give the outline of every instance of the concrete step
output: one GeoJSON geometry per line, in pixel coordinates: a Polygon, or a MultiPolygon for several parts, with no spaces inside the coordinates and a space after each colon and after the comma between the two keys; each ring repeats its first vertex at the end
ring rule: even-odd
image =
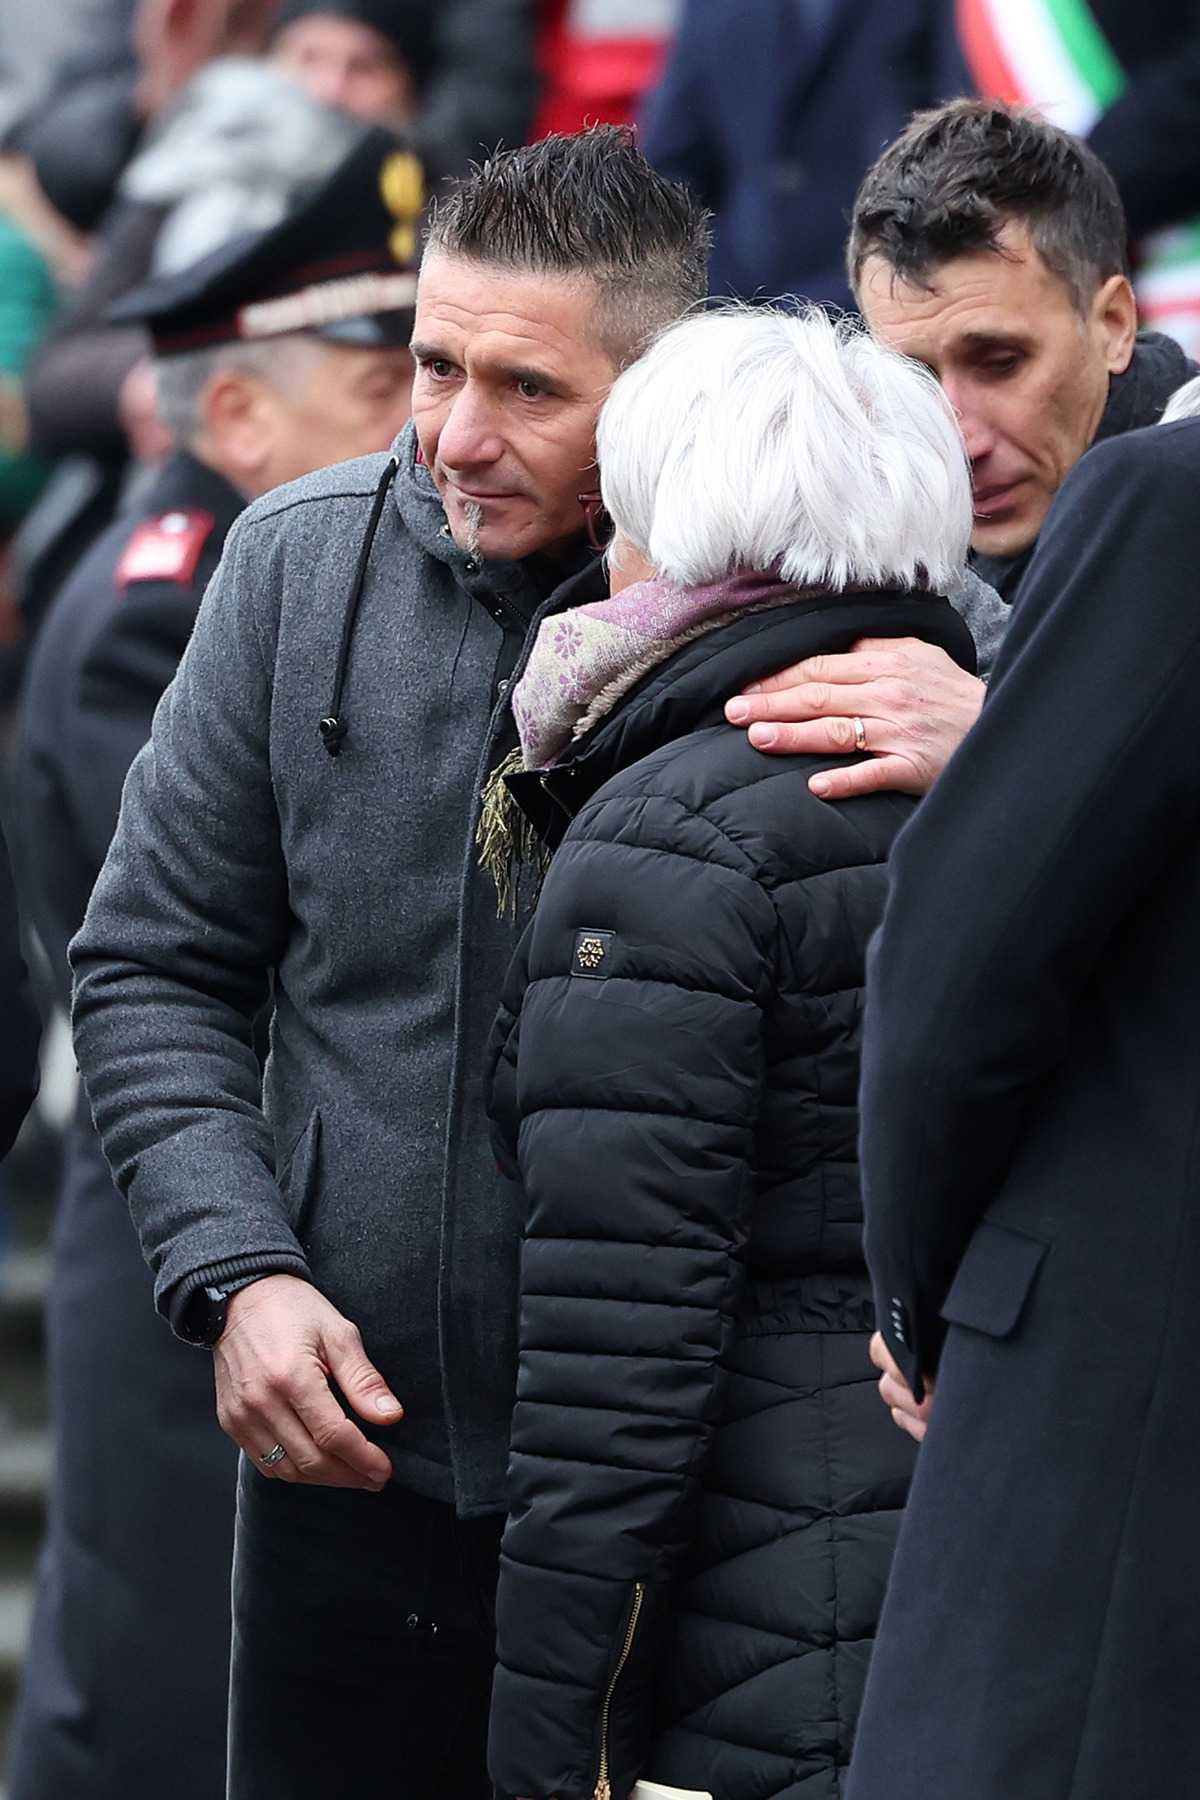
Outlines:
{"type": "Polygon", "coordinates": [[[39,1311],[44,1307],[49,1280],[50,1256],[46,1249],[11,1249],[0,1261],[0,1308],[13,1312],[39,1311]]]}
{"type": "Polygon", "coordinates": [[[43,1505],[49,1486],[52,1467],[51,1439],[48,1429],[36,1428],[16,1429],[0,1435],[0,1508],[28,1507],[43,1505]]]}
{"type": "Polygon", "coordinates": [[[26,1652],[33,1597],[32,1583],[27,1582],[1,1582],[0,1587],[0,1679],[13,1680],[19,1671],[26,1652]]]}

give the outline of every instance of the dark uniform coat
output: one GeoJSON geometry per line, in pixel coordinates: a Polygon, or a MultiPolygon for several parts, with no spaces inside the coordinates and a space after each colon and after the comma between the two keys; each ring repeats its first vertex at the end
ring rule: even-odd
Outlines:
{"type": "MultiPolygon", "coordinates": [[[[576,817],[554,860],[500,1020],[493,1099],[506,1167],[523,1180],[529,1215],[522,1270],[521,1357],[498,1606],[490,1767],[503,1794],[624,1799],[636,1774],[727,1800],[836,1800],[845,1767],[912,1453],[879,1404],[866,1346],[873,1319],[861,1245],[855,1142],[862,961],[882,908],[889,844],[915,803],[893,792],[828,806],[806,788],[820,758],[764,758],[722,716],[723,701],[747,682],[811,654],[846,650],[861,636],[921,635],[973,666],[971,638],[947,603],[924,595],[851,592],[739,617],[675,653],[543,779],[576,817]]],[[[522,790],[546,802],[534,775],[522,790]]]]}
{"type": "Polygon", "coordinates": [[[0,1158],[8,1153],[37,1088],[37,1059],[40,1026],[21,949],[16,902],[4,838],[0,834],[0,1158]]]}
{"type": "MultiPolygon", "coordinates": [[[[11,1800],[218,1800],[224,1789],[224,1752],[236,1450],[215,1422],[211,1358],[178,1342],[155,1315],[152,1280],[82,1100],[71,1131],[55,1239],[48,1322],[52,1411],[57,1428],[56,1473],[9,1779],[11,1800]]],[[[115,828],[123,781],[189,637],[201,595],[243,500],[223,479],[184,452],[167,463],[139,506],[99,539],[55,602],[34,647],[25,694],[18,787],[21,889],[67,1005],[71,986],[66,954],[115,828]]]]}
{"type": "Polygon", "coordinates": [[[1200,477],[1200,422],[1186,421],[1120,437],[1091,451],[1068,477],[1046,523],[980,720],[896,846],[891,895],[871,971],[863,1081],[863,1163],[869,1256],[885,1335],[909,1379],[940,1371],[884,1613],[847,1793],[855,1800],[1184,1800],[1200,1792],[1200,1305],[1200,477]]]}

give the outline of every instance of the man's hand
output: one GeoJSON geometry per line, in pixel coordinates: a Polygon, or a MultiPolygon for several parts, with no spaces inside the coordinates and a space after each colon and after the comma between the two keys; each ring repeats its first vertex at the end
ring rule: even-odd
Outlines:
{"type": "Polygon", "coordinates": [[[380,1491],[391,1477],[391,1461],[348,1418],[329,1388],[333,1379],[361,1418],[394,1425],[404,1411],[364,1352],[359,1330],[308,1282],[283,1273],[260,1279],[229,1297],[226,1328],[214,1350],[218,1417],[221,1425],[263,1474],[288,1481],[380,1491]],[[287,1454],[268,1469],[261,1459],[279,1443],[287,1454]]]}
{"type": "Polygon", "coordinates": [[[761,682],[727,703],[726,716],[732,724],[749,726],[749,741],[759,750],[781,754],[846,754],[864,747],[871,752],[870,760],[813,775],[807,785],[820,799],[837,800],[882,789],[918,794],[927,792],[978,717],[986,690],[983,683],[963,670],[941,649],[917,639],[862,639],[849,654],[815,656],[761,682]],[[856,719],[863,729],[856,745],[856,719]]]}
{"type": "Polygon", "coordinates": [[[895,1423],[919,1443],[924,1439],[934,1395],[935,1381],[931,1378],[925,1379],[926,1397],[919,1405],[891,1353],[881,1333],[875,1332],[870,1343],[870,1359],[882,1372],[878,1386],[881,1397],[889,1408],[895,1423]]]}

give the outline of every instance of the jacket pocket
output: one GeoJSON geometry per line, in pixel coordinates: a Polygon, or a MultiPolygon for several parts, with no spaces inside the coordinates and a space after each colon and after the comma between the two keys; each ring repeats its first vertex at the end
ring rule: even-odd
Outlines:
{"type": "Polygon", "coordinates": [[[1050,1247],[1047,1242],[985,1219],[978,1227],[961,1262],[940,1314],[949,1323],[964,1326],[1000,1339],[1008,1337],[1017,1326],[1040,1267],[1050,1247]]]}
{"type": "Polygon", "coordinates": [[[317,1187],[321,1134],[321,1116],[318,1108],[314,1108],[290,1152],[281,1163],[277,1178],[284,1201],[285,1212],[289,1226],[302,1242],[317,1187]]]}

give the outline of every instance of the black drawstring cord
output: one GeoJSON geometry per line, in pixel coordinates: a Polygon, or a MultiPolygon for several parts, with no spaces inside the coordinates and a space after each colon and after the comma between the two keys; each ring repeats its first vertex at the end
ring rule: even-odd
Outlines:
{"type": "Polygon", "coordinates": [[[376,489],[369,523],[361,548],[353,586],[343,620],[332,699],[328,715],[319,721],[319,730],[323,744],[330,756],[337,757],[348,732],[348,721],[340,714],[354,628],[365,583],[367,567],[388,491],[398,469],[398,460],[391,456],[376,489]]]}

